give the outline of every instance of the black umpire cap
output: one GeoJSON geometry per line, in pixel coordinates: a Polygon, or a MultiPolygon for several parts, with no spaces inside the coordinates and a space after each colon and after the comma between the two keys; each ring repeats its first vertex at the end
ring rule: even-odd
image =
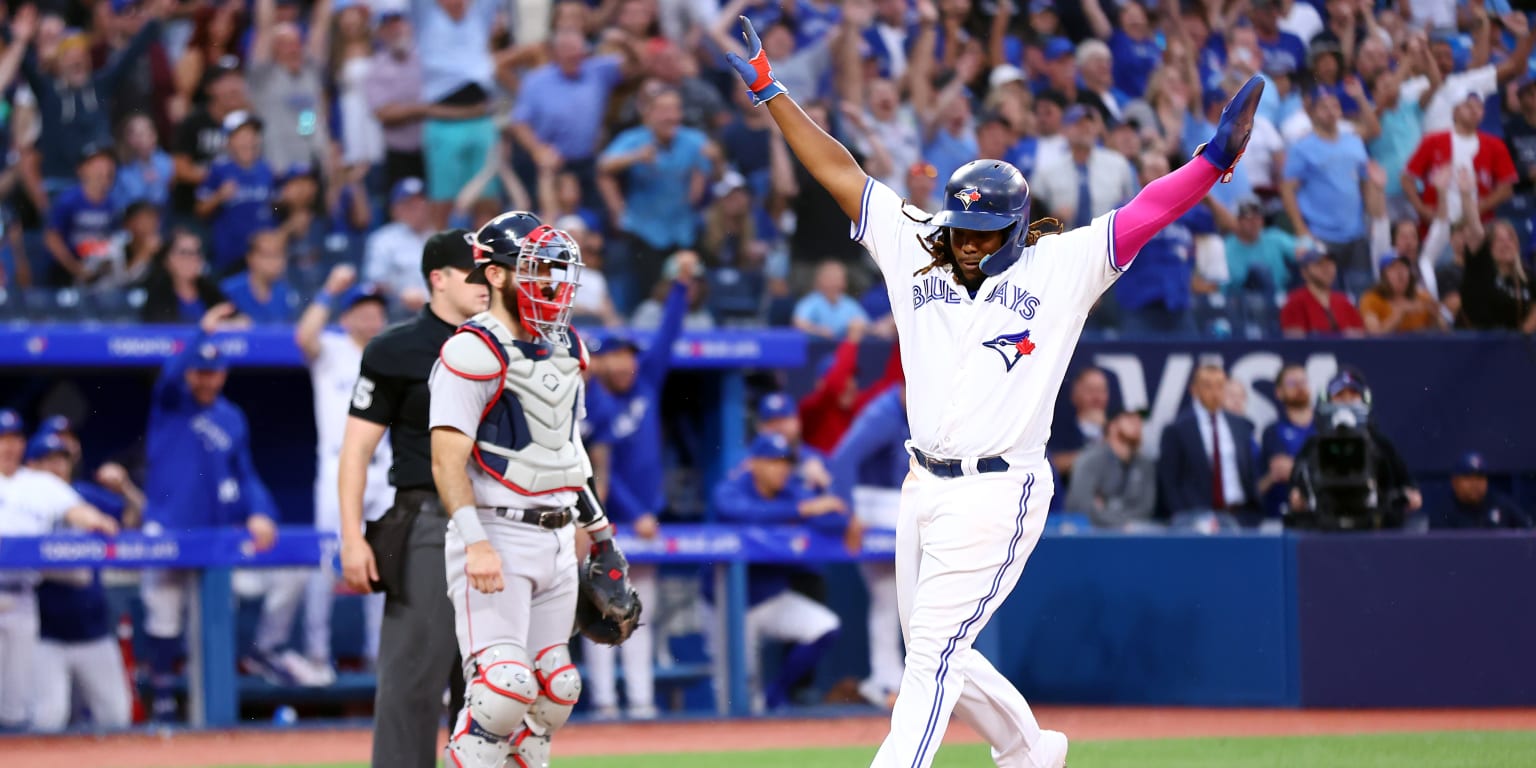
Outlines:
{"type": "Polygon", "coordinates": [[[430,285],[430,273],[439,269],[454,268],[469,272],[475,269],[474,251],[467,239],[471,234],[467,229],[458,228],[437,233],[428,238],[423,249],[421,267],[422,276],[430,285]]]}

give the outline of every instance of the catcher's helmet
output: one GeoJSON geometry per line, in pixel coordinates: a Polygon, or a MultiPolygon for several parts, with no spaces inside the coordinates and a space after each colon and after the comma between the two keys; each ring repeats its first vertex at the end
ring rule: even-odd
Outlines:
{"type": "Polygon", "coordinates": [[[1012,231],[999,249],[982,260],[980,267],[983,273],[989,275],[999,274],[1013,264],[1023,251],[1031,198],[1029,187],[1021,172],[1011,164],[995,160],[977,160],[962,166],[953,173],[945,187],[945,207],[934,216],[931,222],[936,227],[981,231],[997,231],[1012,227],[1012,231]]]}
{"type": "Polygon", "coordinates": [[[474,248],[475,268],[466,278],[466,283],[487,284],[483,268],[493,262],[509,268],[515,268],[522,248],[523,240],[535,229],[543,224],[535,214],[524,211],[508,211],[493,218],[467,239],[474,248]]]}

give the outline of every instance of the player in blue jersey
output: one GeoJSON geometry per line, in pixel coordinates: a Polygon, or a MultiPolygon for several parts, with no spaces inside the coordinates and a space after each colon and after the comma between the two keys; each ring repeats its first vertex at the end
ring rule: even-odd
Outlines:
{"type": "MultiPolygon", "coordinates": [[[[697,257],[684,252],[677,256],[678,275],[670,290],[661,323],[644,352],[629,338],[610,338],[601,347],[598,378],[601,387],[592,387],[588,398],[611,401],[607,434],[610,456],[605,511],[614,524],[631,524],[637,535],[649,539],[657,534],[657,517],[665,506],[662,426],[660,416],[662,390],[672,364],[672,347],[680,334],[688,306],[688,286],[699,267],[697,257]]],[[[646,720],[656,716],[653,685],[654,637],[650,624],[641,624],[624,644],[617,649],[584,639],[583,654],[588,666],[587,681],[594,708],[601,717],[617,716],[615,656],[623,658],[629,717],[646,720]]],[[[633,564],[628,576],[643,605],[658,606],[656,566],[633,564]]]]}
{"type": "MultiPolygon", "coordinates": [[[[231,307],[206,314],[199,334],[167,362],[154,386],[148,425],[145,530],[150,535],[190,529],[238,525],[247,529],[257,552],[267,550],[275,543],[277,511],[269,492],[255,471],[249,444],[250,429],[243,411],[221,394],[227,379],[227,360],[210,336],[231,307]]],[[[141,582],[155,718],[174,720],[176,706],[171,687],[183,629],[192,571],[146,570],[141,582]]],[[[302,595],[304,580],[300,572],[292,599],[295,606],[302,595]]]]}
{"type": "MultiPolygon", "coordinates": [[[[797,682],[812,670],[836,640],[841,620],[825,605],[791,588],[791,579],[804,571],[790,566],[754,565],[748,571],[749,606],[745,621],[747,664],[753,712],[778,710],[790,704],[790,694],[797,682]],[[759,642],[765,638],[793,644],[774,681],[763,686],[759,678],[759,642]]],[[[767,433],[756,436],[750,445],[746,470],[732,474],[715,488],[711,498],[715,512],[722,521],[762,525],[803,525],[840,534],[847,528],[846,505],[834,494],[814,490],[794,473],[798,457],[794,446],[780,434],[767,433]]],[[[706,581],[706,595],[712,597],[712,581],[706,581]]]]}

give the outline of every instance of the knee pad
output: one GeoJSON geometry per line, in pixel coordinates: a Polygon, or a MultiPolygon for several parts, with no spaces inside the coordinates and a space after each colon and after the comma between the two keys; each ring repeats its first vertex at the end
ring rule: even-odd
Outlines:
{"type": "Polygon", "coordinates": [[[550,748],[550,736],[534,734],[530,729],[525,729],[512,739],[511,745],[510,766],[517,768],[549,768],[550,748]]]}
{"type": "Polygon", "coordinates": [[[529,710],[529,720],[543,735],[547,735],[566,723],[581,693],[582,681],[578,670],[572,662],[568,646],[562,643],[544,649],[535,657],[534,670],[539,687],[539,694],[529,710]]]}
{"type": "Polygon", "coordinates": [[[534,673],[526,663],[526,653],[515,646],[503,644],[490,647],[477,654],[473,662],[474,674],[469,679],[465,692],[465,704],[475,724],[489,733],[502,738],[508,737],[521,727],[523,720],[539,693],[539,683],[534,673]]]}

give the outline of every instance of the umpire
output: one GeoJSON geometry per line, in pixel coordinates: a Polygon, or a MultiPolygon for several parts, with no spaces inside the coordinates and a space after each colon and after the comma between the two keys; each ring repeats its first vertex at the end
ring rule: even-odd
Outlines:
{"type": "Polygon", "coordinates": [[[420,268],[430,288],[429,302],[416,319],[386,329],[365,347],[342,443],[339,470],[342,568],[346,582],[356,590],[387,593],[379,647],[371,766],[375,768],[430,768],[436,765],[444,685],[452,687],[451,711],[458,711],[464,690],[451,605],[447,597],[444,535],[448,519],[440,503],[431,474],[428,396],[428,379],[440,349],[461,323],[487,308],[487,288],[464,282],[475,264],[467,230],[455,229],[433,235],[424,246],[420,268]],[[368,464],[387,429],[394,456],[389,478],[396,491],[394,506],[364,532],[363,502],[368,464]]]}

